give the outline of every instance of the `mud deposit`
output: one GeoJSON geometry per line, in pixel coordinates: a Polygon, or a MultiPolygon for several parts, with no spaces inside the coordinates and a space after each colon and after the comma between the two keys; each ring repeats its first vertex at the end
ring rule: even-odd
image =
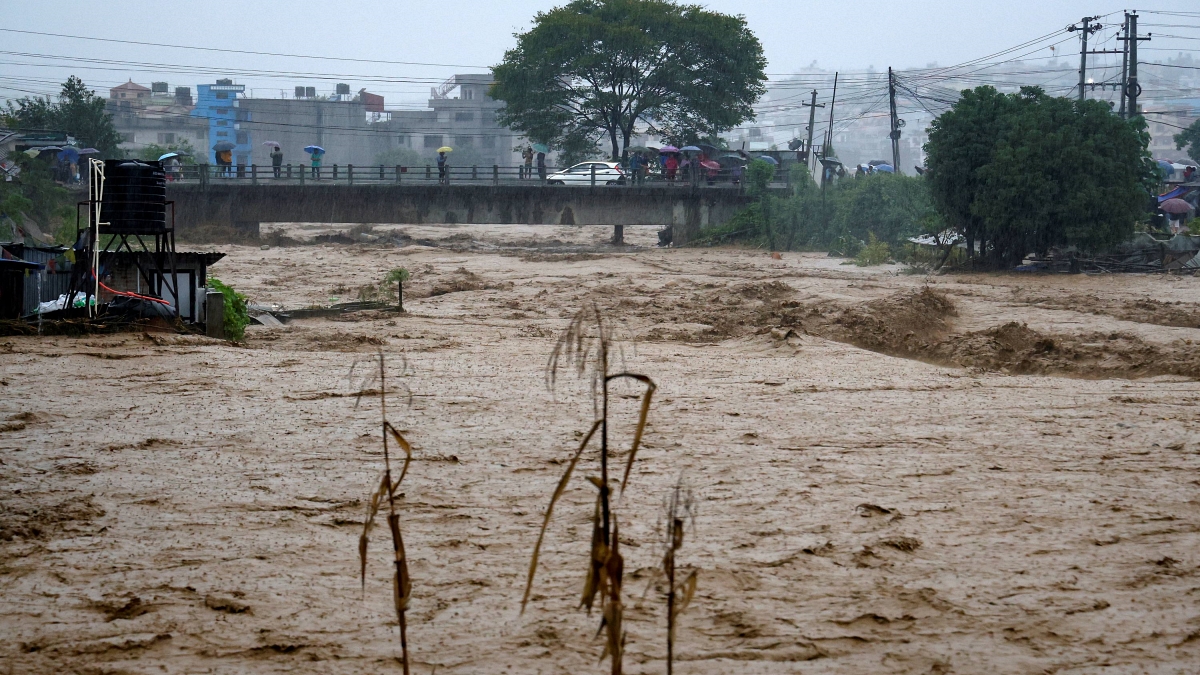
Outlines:
{"type": "MultiPolygon", "coordinates": [[[[355,233],[289,226],[275,238],[288,246],[217,246],[230,255],[211,271],[258,302],[296,307],[356,300],[396,266],[411,270],[405,313],[370,311],[250,329],[245,345],[161,334],[0,339],[0,673],[399,673],[385,534],[376,531],[364,595],[358,577],[357,536],[382,464],[375,404],[355,398],[351,365],[382,349],[395,365],[392,419],[417,448],[400,503],[414,588],[408,628],[415,673],[600,673],[598,619],[578,610],[593,500],[594,454],[555,511],[529,609],[518,614],[525,570],[546,502],[592,413],[587,383],[568,378],[547,392],[544,367],[556,336],[579,306],[594,301],[612,320],[624,365],[659,383],[640,460],[616,509],[626,561],[627,673],[664,672],[665,610],[651,573],[661,556],[656,527],[668,489],[682,471],[696,494],[698,516],[678,563],[701,569],[697,596],[679,624],[677,673],[1192,673],[1200,659],[1200,382],[1199,279],[1152,276],[907,276],[890,267],[858,269],[816,254],[772,259],[752,250],[656,250],[654,228],[626,227],[631,247],[612,249],[606,228],[400,226],[355,233]]],[[[613,443],[627,448],[639,390],[617,391],[613,443]]]]}

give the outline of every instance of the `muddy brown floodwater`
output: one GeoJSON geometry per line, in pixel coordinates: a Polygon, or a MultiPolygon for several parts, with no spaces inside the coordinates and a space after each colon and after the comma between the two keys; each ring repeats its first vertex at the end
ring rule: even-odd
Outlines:
{"type": "MultiPolygon", "coordinates": [[[[656,528],[670,487],[681,474],[694,491],[698,517],[677,562],[700,570],[698,594],[679,626],[676,673],[1188,673],[1200,670],[1200,295],[1200,279],[1156,276],[905,275],[896,267],[860,269],[823,256],[736,250],[655,250],[653,228],[627,227],[630,249],[607,248],[604,228],[399,226],[356,235],[369,243],[213,247],[229,255],[211,271],[260,302],[293,307],[350,300],[399,265],[412,271],[404,315],[378,311],[295,321],[282,328],[251,327],[244,345],[162,334],[0,339],[0,673],[399,673],[385,528],[376,529],[364,595],[358,576],[357,543],[368,495],[382,471],[377,402],[353,397],[350,367],[382,349],[394,371],[391,418],[414,442],[416,456],[399,502],[414,585],[408,632],[416,673],[601,673],[598,619],[577,609],[586,563],[596,456],[583,465],[549,527],[530,607],[518,614],[525,571],[547,500],[593,411],[586,383],[568,377],[548,392],[544,368],[556,336],[582,304],[596,302],[622,339],[620,359],[659,382],[640,459],[617,508],[627,569],[627,673],[665,672],[665,602],[650,580],[662,553],[656,528]]],[[[636,388],[617,390],[613,443],[627,448],[636,411],[636,388]]],[[[292,225],[282,242],[321,233],[292,225]]]]}

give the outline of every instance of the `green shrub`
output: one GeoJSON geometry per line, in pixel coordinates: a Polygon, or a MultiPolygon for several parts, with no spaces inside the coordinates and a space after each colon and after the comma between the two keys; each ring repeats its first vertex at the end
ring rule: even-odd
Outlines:
{"type": "Polygon", "coordinates": [[[872,266],[884,264],[890,261],[891,258],[890,249],[887,242],[879,240],[872,231],[869,235],[869,242],[855,255],[855,264],[859,266],[872,266]]]}
{"type": "Polygon", "coordinates": [[[220,292],[224,298],[224,329],[226,338],[233,341],[240,341],[244,339],[245,329],[250,324],[250,319],[247,309],[247,298],[214,277],[209,277],[208,282],[210,287],[220,292]]]}

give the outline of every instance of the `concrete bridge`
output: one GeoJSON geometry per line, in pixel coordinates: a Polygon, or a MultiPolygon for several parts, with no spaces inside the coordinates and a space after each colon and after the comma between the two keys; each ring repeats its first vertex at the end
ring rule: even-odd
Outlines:
{"type": "Polygon", "coordinates": [[[622,226],[628,224],[672,226],[675,243],[694,241],[702,227],[723,224],[750,203],[750,198],[737,189],[684,185],[608,186],[488,185],[484,184],[416,185],[310,183],[298,184],[212,180],[205,183],[168,183],[166,199],[175,201],[176,227],[179,234],[203,226],[233,227],[257,236],[259,223],[306,222],[373,224],[403,223],[560,224],[622,226]]]}

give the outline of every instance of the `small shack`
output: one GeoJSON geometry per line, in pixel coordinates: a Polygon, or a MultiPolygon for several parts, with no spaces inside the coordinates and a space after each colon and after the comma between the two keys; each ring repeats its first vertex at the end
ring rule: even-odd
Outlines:
{"type": "MultiPolygon", "coordinates": [[[[0,318],[13,319],[37,314],[40,303],[56,301],[68,293],[77,252],[69,247],[31,246],[19,243],[0,243],[0,318]]],[[[183,252],[175,252],[175,275],[182,303],[177,303],[169,289],[175,284],[161,284],[167,300],[173,308],[178,304],[180,318],[188,323],[202,323],[204,319],[203,305],[206,294],[199,289],[207,287],[207,269],[226,255],[216,252],[183,252]]],[[[106,251],[101,254],[102,266],[98,273],[102,282],[114,290],[148,295],[150,288],[159,287],[156,267],[148,252],[106,251]]],[[[106,302],[110,294],[102,290],[99,301],[106,302]]]]}

